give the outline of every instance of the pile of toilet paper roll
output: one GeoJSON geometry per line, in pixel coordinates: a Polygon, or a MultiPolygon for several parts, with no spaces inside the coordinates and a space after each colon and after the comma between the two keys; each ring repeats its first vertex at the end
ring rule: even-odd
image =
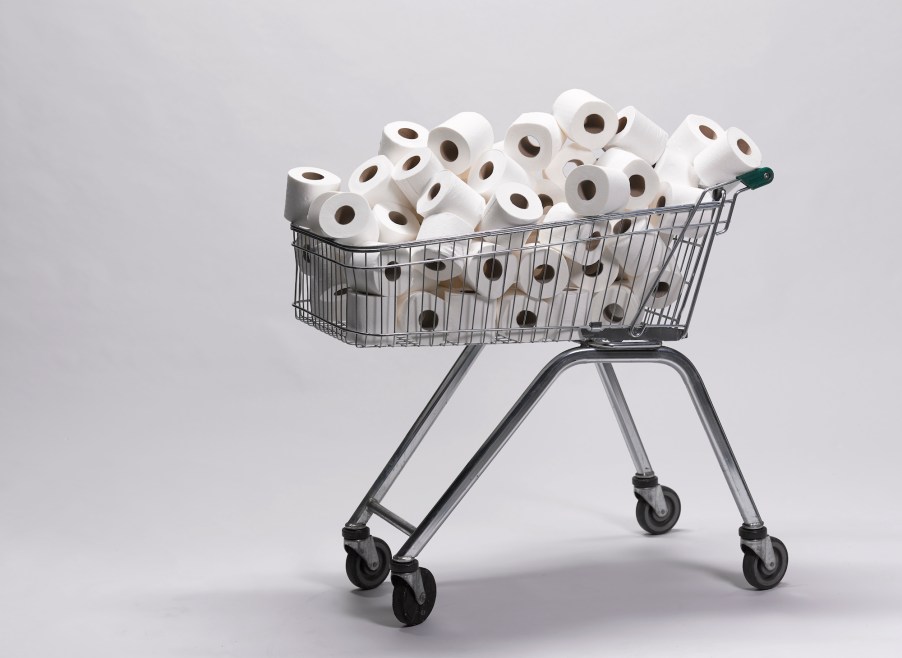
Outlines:
{"type": "MultiPolygon", "coordinates": [[[[450,341],[485,341],[497,336],[518,339],[542,330],[542,338],[575,338],[572,331],[554,331],[595,322],[614,325],[632,321],[653,285],[645,307],[665,309],[679,299],[685,284],[677,268],[663,265],[672,239],[696,240],[705,236],[708,225],[685,226],[688,212],[669,212],[574,224],[571,220],[620,212],[696,204],[703,188],[725,182],[761,166],[761,153],[754,141],[739,128],[725,128],[701,115],[689,115],[671,135],[631,105],[619,111],[587,91],[572,88],[556,98],[550,112],[527,112],[514,119],[499,142],[488,119],[476,112],[460,112],[431,130],[411,121],[395,121],[383,127],[378,153],[352,171],[343,190],[340,177],[324,169],[300,166],[288,172],[285,217],[294,225],[356,249],[346,251],[339,266],[306,268],[312,314],[368,336],[442,331],[450,341]]],[[[317,240],[301,238],[309,262],[317,260],[317,240]]]]}

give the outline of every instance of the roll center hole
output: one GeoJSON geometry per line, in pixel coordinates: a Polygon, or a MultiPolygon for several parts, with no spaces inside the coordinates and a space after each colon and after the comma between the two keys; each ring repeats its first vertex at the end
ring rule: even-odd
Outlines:
{"type": "Polygon", "coordinates": [[[430,199],[435,199],[441,189],[441,184],[436,182],[430,189],[428,195],[430,199]]]}
{"type": "Polygon", "coordinates": [[[378,171],[378,166],[374,165],[368,167],[360,174],[359,178],[359,182],[363,183],[367,182],[373,178],[378,171]]]}
{"type": "Polygon", "coordinates": [[[746,155],[751,155],[752,150],[751,147],[746,140],[740,138],[737,142],[737,146],[742,153],[746,155]]]}
{"type": "Polygon", "coordinates": [[[605,319],[611,322],[616,323],[622,322],[625,316],[625,308],[619,304],[612,303],[605,306],[603,310],[603,315],[605,319]]]}
{"type": "Polygon", "coordinates": [[[629,177],[630,193],[632,197],[640,197],[645,193],[646,187],[645,178],[637,173],[629,177]]]}
{"type": "Polygon", "coordinates": [[[703,124],[698,126],[698,129],[701,134],[708,139],[713,140],[717,139],[717,134],[713,129],[706,125],[703,124]]]}
{"type": "Polygon", "coordinates": [[[517,193],[513,193],[515,194],[510,195],[510,200],[512,204],[518,208],[522,209],[526,209],[529,205],[528,201],[524,195],[517,193]]]}
{"type": "Polygon", "coordinates": [[[618,120],[618,125],[617,132],[618,134],[622,132],[626,127],[628,123],[628,119],[626,116],[622,117],[618,120]]]}
{"type": "Polygon", "coordinates": [[[424,310],[419,314],[418,319],[419,326],[426,331],[433,331],[438,326],[439,320],[438,314],[432,310],[424,310]]]}
{"type": "Polygon", "coordinates": [[[385,268],[384,273],[386,279],[391,282],[395,282],[401,277],[402,273],[401,267],[398,266],[397,262],[391,261],[387,264],[390,266],[385,268]]]}
{"type": "Polygon", "coordinates": [[[308,180],[320,180],[325,179],[323,175],[316,172],[307,171],[302,173],[301,177],[308,180]]]}
{"type": "Polygon", "coordinates": [[[537,195],[543,208],[543,212],[545,212],[549,209],[554,205],[553,200],[549,195],[543,193],[537,195]]]}
{"type": "Polygon", "coordinates": [[[599,231],[593,231],[590,238],[586,242],[586,250],[591,252],[595,250],[599,247],[601,243],[601,239],[602,235],[599,231]]]}
{"type": "Polygon", "coordinates": [[[493,174],[494,170],[494,166],[493,162],[489,161],[481,166],[478,173],[480,180],[486,180],[493,174]]]}
{"type": "Polygon", "coordinates": [[[622,234],[628,231],[632,226],[633,221],[629,218],[625,218],[620,220],[614,225],[613,230],[614,234],[622,234]]]}
{"type": "Polygon", "coordinates": [[[543,264],[534,268],[533,275],[534,280],[540,283],[544,284],[554,279],[555,274],[555,270],[553,266],[547,264],[543,264]]]}
{"type": "Polygon", "coordinates": [[[407,127],[403,127],[398,130],[398,135],[405,139],[413,140],[418,138],[419,135],[417,131],[407,127]]]}
{"type": "Polygon", "coordinates": [[[592,113],[586,116],[584,120],[584,127],[585,131],[591,134],[596,134],[600,133],[604,130],[605,124],[603,117],[601,115],[592,113]]]}
{"type": "Polygon", "coordinates": [[[456,161],[459,156],[459,150],[457,145],[452,140],[444,140],[440,146],[440,154],[445,161],[452,162],[456,161]]]}
{"type": "Polygon", "coordinates": [[[446,264],[441,261],[433,259],[428,259],[424,264],[425,268],[435,272],[440,272],[446,269],[446,264]]]}
{"type": "Polygon", "coordinates": [[[534,327],[537,325],[538,317],[534,312],[527,310],[523,310],[516,315],[515,320],[519,327],[534,327]]]}
{"type": "Polygon", "coordinates": [[[533,135],[527,135],[520,139],[518,145],[519,152],[525,157],[532,158],[536,157],[541,152],[541,147],[538,140],[533,135]]]}
{"type": "Polygon", "coordinates": [[[492,281],[498,281],[503,275],[504,269],[501,263],[496,258],[490,258],[484,262],[482,269],[485,277],[486,278],[492,281]]]}
{"type": "Polygon", "coordinates": [[[666,197],[662,195],[657,199],[656,206],[658,208],[666,207],[666,197]]]}
{"type": "Polygon", "coordinates": [[[670,285],[666,282],[663,281],[658,283],[655,289],[654,296],[657,298],[666,297],[669,293],[670,289],[670,285]]]}
{"type": "Polygon", "coordinates": [[[398,225],[403,226],[407,225],[408,221],[407,217],[400,212],[396,211],[390,211],[388,214],[388,218],[394,223],[398,225]]]}
{"type": "Polygon", "coordinates": [[[403,163],[402,168],[405,171],[409,171],[414,168],[419,164],[421,160],[420,156],[412,156],[403,163]]]}
{"type": "Polygon", "coordinates": [[[590,180],[583,180],[578,185],[577,189],[579,197],[583,200],[589,200],[593,199],[596,193],[596,186],[594,182],[590,180]]]}
{"type": "Polygon", "coordinates": [[[351,207],[346,205],[338,208],[335,213],[334,217],[336,222],[341,225],[346,225],[350,223],[354,220],[356,214],[354,209],[351,207]]]}

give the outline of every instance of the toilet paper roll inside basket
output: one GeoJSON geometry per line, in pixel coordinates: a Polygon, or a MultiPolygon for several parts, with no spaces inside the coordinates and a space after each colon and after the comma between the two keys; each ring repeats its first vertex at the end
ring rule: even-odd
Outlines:
{"type": "Polygon", "coordinates": [[[618,114],[618,125],[616,133],[609,143],[607,147],[617,147],[636,155],[652,165],[656,163],[664,152],[669,137],[667,132],[631,105],[622,109],[618,114]]]}
{"type": "Polygon", "coordinates": [[[642,299],[651,288],[651,293],[645,303],[646,307],[658,309],[664,309],[676,302],[682,294],[684,286],[684,280],[680,272],[672,267],[663,268],[652,268],[649,273],[647,284],[644,288],[642,299]]]}
{"type": "Polygon", "coordinates": [[[581,217],[566,203],[559,203],[552,207],[545,216],[538,230],[537,243],[559,249],[569,260],[581,263],[589,263],[597,259],[603,247],[603,237],[611,232],[608,221],[599,219],[592,222],[567,223],[581,217]]]}
{"type": "Polygon", "coordinates": [[[554,248],[536,245],[527,245],[520,253],[520,262],[518,270],[518,287],[531,297],[537,299],[549,299],[569,286],[570,282],[570,267],[562,252],[554,248]]]}
{"type": "Polygon", "coordinates": [[[286,197],[284,213],[285,218],[295,225],[307,228],[314,228],[308,221],[308,215],[310,206],[316,198],[326,192],[338,192],[342,180],[336,175],[326,170],[313,167],[297,167],[290,170],[287,176],[286,197]]]}
{"type": "Polygon", "coordinates": [[[578,167],[569,174],[565,186],[566,201],[572,209],[581,216],[595,216],[623,210],[630,201],[630,185],[628,175],[620,169],[591,164],[578,167]]]}
{"type": "Polygon", "coordinates": [[[470,230],[474,230],[481,220],[486,203],[482,196],[450,171],[440,171],[432,178],[416,205],[417,212],[425,218],[438,213],[451,213],[467,222],[470,230]]]}
{"type": "Polygon", "coordinates": [[[601,292],[595,294],[590,305],[589,316],[589,322],[599,322],[603,325],[630,326],[640,309],[641,298],[636,295],[626,284],[614,283],[601,292]]]}
{"type": "Polygon", "coordinates": [[[317,225],[314,230],[341,243],[356,246],[374,242],[378,240],[379,228],[374,215],[366,199],[360,195],[348,192],[340,192],[330,196],[322,203],[317,214],[317,225]]]}
{"type": "Polygon", "coordinates": [[[318,286],[311,287],[309,291],[310,307],[312,314],[318,318],[336,326],[342,326],[347,320],[348,293],[352,292],[344,285],[339,284],[323,288],[318,286]]]}
{"type": "Polygon", "coordinates": [[[547,213],[555,204],[566,201],[564,189],[552,181],[547,179],[534,179],[530,186],[537,195],[543,208],[543,215],[547,213]]]}
{"type": "Polygon", "coordinates": [[[543,171],[544,176],[561,189],[565,187],[567,175],[575,168],[582,165],[593,164],[596,158],[592,151],[573,143],[569,143],[563,146],[552,159],[550,164],[543,171]]]}
{"type": "Polygon", "coordinates": [[[605,147],[614,135],[617,128],[618,115],[612,106],[586,91],[579,89],[570,89],[559,95],[553,104],[553,115],[564,133],[574,142],[587,149],[597,149],[605,147]]]}
{"type": "Polygon", "coordinates": [[[549,305],[546,301],[534,299],[515,288],[509,291],[496,302],[499,310],[498,321],[498,335],[503,338],[514,340],[535,340],[547,337],[549,324],[549,305]]]}
{"type": "Polygon", "coordinates": [[[739,129],[731,127],[726,132],[722,139],[717,140],[698,154],[693,161],[693,166],[701,185],[706,187],[729,181],[741,174],[746,173],[760,167],[762,160],[761,152],[753,140],[745,133],[739,129]]]}
{"type": "Polygon", "coordinates": [[[490,242],[478,242],[470,245],[465,263],[464,277],[469,288],[475,290],[478,295],[489,300],[494,300],[500,297],[517,282],[518,275],[519,259],[516,254],[509,250],[505,250],[490,242]]]}
{"type": "Polygon", "coordinates": [[[492,336],[497,324],[497,311],[494,301],[479,296],[476,291],[465,286],[441,287],[440,294],[444,303],[444,311],[446,322],[444,329],[448,331],[446,338],[451,342],[467,343],[476,342],[485,342],[487,338],[492,336]]]}
{"type": "MultiPolygon", "coordinates": [[[[651,225],[661,230],[661,238],[677,238],[681,236],[686,240],[692,240],[703,238],[707,233],[710,224],[713,220],[713,215],[709,212],[698,210],[692,218],[690,227],[682,234],[682,230],[690,216],[690,210],[684,210],[675,212],[665,211],[659,214],[652,215],[649,219],[651,225]]],[[[663,182],[660,187],[657,198],[651,207],[658,208],[685,206],[695,206],[703,191],[697,188],[663,182]]],[[[710,201],[711,197],[707,195],[706,199],[710,201]]]]}
{"type": "Polygon", "coordinates": [[[718,123],[707,117],[699,115],[688,115],[672,134],[668,141],[666,151],[682,154],[690,162],[703,150],[712,144],[717,142],[725,135],[725,131],[718,123]]]}
{"type": "Polygon", "coordinates": [[[423,126],[417,123],[409,121],[395,121],[386,125],[383,129],[378,153],[385,156],[394,164],[407,158],[417,149],[428,148],[428,139],[429,131],[423,126]]]}
{"type": "Polygon", "coordinates": [[[353,171],[348,180],[348,190],[364,197],[372,207],[377,204],[387,204],[409,206],[408,200],[398,187],[392,176],[394,166],[387,156],[378,155],[366,160],[353,171]]]}
{"type": "Polygon", "coordinates": [[[580,328],[588,324],[588,316],[593,294],[585,290],[575,287],[570,287],[555,295],[549,305],[549,324],[557,329],[548,330],[549,338],[556,340],[581,340],[580,328]]]}
{"type": "Polygon", "coordinates": [[[616,169],[624,173],[629,181],[629,197],[625,207],[629,210],[647,209],[658,190],[659,182],[657,174],[650,164],[638,156],[616,147],[611,147],[598,158],[596,164],[606,168],[616,169]]]}
{"type": "MultiPolygon", "coordinates": [[[[478,228],[481,232],[509,228],[523,228],[533,226],[541,220],[543,211],[538,195],[527,186],[516,183],[505,183],[497,187],[495,194],[486,206],[481,223],[478,228]]],[[[485,236],[484,240],[496,243],[503,248],[518,248],[524,245],[531,231],[521,231],[485,236]]]]}
{"type": "Polygon", "coordinates": [[[432,178],[443,169],[441,164],[429,148],[412,151],[407,157],[397,162],[392,171],[392,177],[411,207],[415,207],[432,178]]]}
{"type": "Polygon", "coordinates": [[[493,132],[490,122],[482,115],[475,112],[460,112],[430,131],[428,142],[430,148],[444,167],[455,174],[462,175],[467,173],[476,159],[484,152],[490,149],[494,140],[493,132]]]}
{"type": "Polygon", "coordinates": [[[421,287],[423,277],[419,267],[410,263],[410,250],[406,248],[388,250],[351,252],[350,261],[346,268],[347,286],[351,291],[386,296],[396,296],[405,292],[412,287],[421,287]]]}
{"type": "Polygon", "coordinates": [[[564,136],[556,120],[551,114],[540,112],[528,112],[520,115],[507,130],[504,142],[504,152],[533,176],[540,177],[542,170],[548,167],[556,153],[562,148],[564,136]]]}
{"type": "Polygon", "coordinates": [[[660,239],[658,231],[650,223],[648,219],[642,218],[636,220],[632,218],[625,218],[616,224],[614,230],[619,234],[613,242],[608,241],[608,245],[614,258],[621,267],[621,275],[632,281],[637,279],[644,281],[652,268],[659,267],[667,255],[667,244],[660,239]]]}
{"type": "Polygon", "coordinates": [[[506,155],[502,149],[491,148],[477,158],[472,167],[468,178],[467,184],[479,193],[486,201],[490,200],[500,184],[511,182],[526,185],[531,184],[531,177],[522,167],[506,155]]]}
{"type": "Polygon", "coordinates": [[[622,270],[609,249],[602,249],[594,261],[588,263],[570,262],[571,268],[570,287],[577,287],[594,294],[603,290],[620,279],[622,275],[622,270]]]}
{"type": "Polygon", "coordinates": [[[374,216],[379,227],[379,241],[386,244],[396,244],[415,240],[420,228],[420,223],[414,210],[408,207],[397,204],[378,204],[373,207],[374,216]]]}
{"type": "Polygon", "coordinates": [[[371,346],[383,346],[392,345],[396,339],[392,334],[404,331],[397,324],[397,298],[393,296],[383,296],[368,294],[360,292],[349,291],[345,296],[347,300],[347,327],[346,342],[360,347],[371,346]]]}
{"type": "Polygon", "coordinates": [[[399,330],[404,332],[422,334],[419,340],[430,339],[429,334],[445,331],[446,322],[445,307],[443,300],[435,294],[422,290],[412,290],[400,298],[397,315],[399,330]]]}
{"type": "Polygon", "coordinates": [[[424,218],[417,239],[421,241],[442,239],[442,241],[411,247],[411,261],[421,268],[424,285],[433,286],[440,282],[447,281],[463,274],[469,247],[472,239],[465,237],[455,241],[456,236],[466,236],[471,230],[466,221],[450,213],[441,213],[424,218]]]}

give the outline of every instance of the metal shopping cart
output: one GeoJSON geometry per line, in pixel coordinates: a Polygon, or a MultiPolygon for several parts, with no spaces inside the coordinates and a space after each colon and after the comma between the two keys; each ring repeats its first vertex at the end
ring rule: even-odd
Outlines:
{"type": "Polygon", "coordinates": [[[739,194],[772,182],[773,170],[761,168],[702,191],[696,205],[662,207],[404,244],[351,248],[294,226],[296,269],[295,309],[297,319],[348,344],[363,347],[459,345],[465,348],[342,530],[348,577],[357,588],[377,588],[391,572],[394,614],[405,625],[419,624],[429,616],[436,599],[436,582],[430,571],[420,566],[416,558],[558,376],[573,365],[595,364],[635,467],[636,518],[641,527],[650,534],[664,534],[676,525],[682,507],[675,491],[658,483],[614,370],[614,364],[649,362],[667,364],[681,374],[743,520],[739,531],[745,579],[756,589],[776,587],[785,574],[789,557],[783,542],[770,536],[755,505],[699,373],[687,357],[661,343],[686,337],[714,238],[728,230],[739,194]],[[547,363],[423,520],[415,526],[382,504],[384,497],[486,344],[547,342],[576,340],[579,345],[560,354],[547,363]],[[367,522],[375,514],[409,537],[394,556],[385,541],[371,535],[367,522]]]}

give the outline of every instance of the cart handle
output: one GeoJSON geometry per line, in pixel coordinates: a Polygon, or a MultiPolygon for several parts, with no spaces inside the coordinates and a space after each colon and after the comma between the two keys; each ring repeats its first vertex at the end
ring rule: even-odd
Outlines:
{"type": "Polygon", "coordinates": [[[754,190],[769,184],[773,181],[774,173],[772,169],[768,167],[761,167],[737,176],[737,179],[749,188],[754,190]]]}

